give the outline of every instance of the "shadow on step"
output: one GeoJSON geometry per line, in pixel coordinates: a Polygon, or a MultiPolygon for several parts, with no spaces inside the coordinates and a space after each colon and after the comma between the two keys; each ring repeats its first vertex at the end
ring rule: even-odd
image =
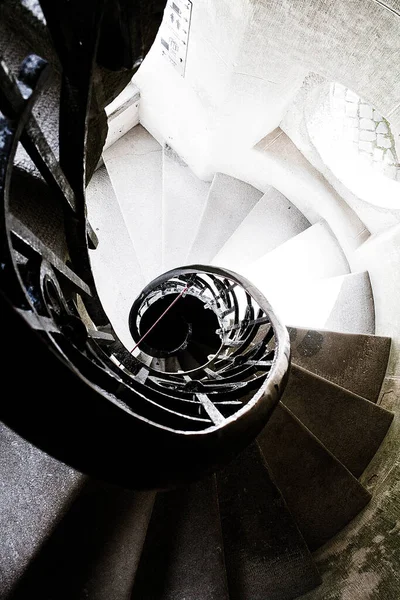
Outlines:
{"type": "Polygon", "coordinates": [[[146,492],[133,492],[91,480],[85,484],[80,495],[43,545],[41,550],[31,563],[25,574],[11,595],[10,600],[19,600],[35,597],[45,600],[76,600],[86,598],[101,600],[124,600],[129,597],[137,564],[141,551],[154,499],[154,493],[146,492]]]}
{"type": "Polygon", "coordinates": [[[218,504],[215,477],[207,477],[199,482],[177,490],[160,493],[157,497],[133,590],[132,600],[227,600],[228,596],[218,504]]]}

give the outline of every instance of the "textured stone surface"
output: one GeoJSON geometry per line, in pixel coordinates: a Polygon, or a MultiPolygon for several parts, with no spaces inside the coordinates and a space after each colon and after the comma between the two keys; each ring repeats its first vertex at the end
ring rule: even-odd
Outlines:
{"type": "Polygon", "coordinates": [[[41,549],[40,553],[30,565],[24,577],[16,587],[12,600],[22,600],[28,597],[39,597],[45,600],[52,600],[56,597],[61,600],[130,600],[132,587],[154,501],[155,492],[133,492],[91,480],[87,482],[81,493],[41,549]]]}
{"type": "Polygon", "coordinates": [[[334,332],[289,328],[293,363],[302,367],[348,390],[373,402],[377,402],[388,363],[391,342],[389,338],[377,336],[347,334],[334,332]]]}
{"type": "Polygon", "coordinates": [[[375,334],[375,308],[374,297],[370,279],[369,273],[364,271],[352,274],[344,278],[339,294],[329,316],[324,325],[325,329],[341,332],[360,334],[375,334]]]}
{"type": "Polygon", "coordinates": [[[213,260],[213,264],[240,271],[243,265],[247,264],[257,259],[308,228],[310,224],[301,212],[278,191],[271,187],[248,214],[236,230],[213,260]]]}
{"type": "Polygon", "coordinates": [[[175,491],[158,494],[133,589],[132,600],[199,600],[228,600],[228,594],[223,553],[223,547],[216,489],[215,478],[211,477],[189,487],[175,491]]]}
{"type": "MultiPolygon", "coordinates": [[[[371,235],[365,225],[356,213],[343,198],[342,191],[338,192],[321,174],[314,165],[314,161],[307,160],[303,153],[303,147],[299,150],[295,133],[291,130],[291,136],[296,140],[294,143],[279,127],[261,140],[248,155],[240,156],[241,167],[240,171],[247,180],[254,182],[262,189],[266,183],[273,185],[295,204],[300,211],[314,224],[321,220],[326,221],[336,237],[346,256],[351,256],[352,252],[371,235]]],[[[234,163],[233,172],[237,169],[238,165],[234,163]]]]}
{"type": "Polygon", "coordinates": [[[99,241],[98,247],[90,252],[90,258],[97,290],[105,311],[108,315],[112,324],[121,340],[130,350],[134,344],[129,330],[128,323],[129,312],[134,300],[144,287],[144,279],[136,254],[105,166],[102,166],[95,172],[86,192],[89,219],[99,241]]]}
{"type": "Polygon", "coordinates": [[[307,298],[308,294],[308,288],[320,280],[337,277],[349,273],[349,265],[337,240],[328,226],[324,222],[320,222],[307,229],[264,256],[245,267],[242,271],[244,275],[260,289],[286,324],[301,324],[296,320],[292,320],[299,313],[307,314],[309,310],[307,298]]]}
{"type": "Polygon", "coordinates": [[[64,232],[64,218],[63,209],[60,203],[54,201],[54,197],[52,192],[45,182],[28,169],[24,165],[14,168],[11,181],[10,200],[10,211],[23,223],[63,261],[68,257],[68,250],[64,232]]]}
{"type": "Polygon", "coordinates": [[[269,253],[250,264],[244,271],[247,276],[258,285],[264,293],[270,288],[273,295],[273,288],[278,287],[295,289],[299,284],[303,285],[315,280],[343,275],[349,273],[349,266],[345,256],[337,240],[325,222],[319,222],[297,235],[269,253]]]}
{"type": "MultiPolygon", "coordinates": [[[[315,135],[320,130],[319,123],[332,128],[331,118],[322,117],[328,107],[327,103],[332,87],[330,79],[326,80],[312,72],[305,79],[303,84],[281,124],[281,128],[286,132],[308,160],[331,185],[345,201],[357,214],[371,233],[383,230],[399,221],[398,201],[394,193],[391,201],[386,192],[376,191],[366,183],[365,178],[358,179],[354,177],[354,170],[349,168],[349,161],[342,161],[343,171],[337,169],[337,165],[332,169],[332,163],[321,154],[310,137],[310,123],[316,117],[315,135]],[[350,186],[357,180],[358,187],[362,186],[367,192],[366,202],[360,199],[365,195],[350,186]],[[377,203],[388,208],[384,210],[377,207],[377,203]],[[343,178],[346,169],[347,177],[343,178]]],[[[387,186],[392,186],[390,180],[382,177],[373,170],[361,166],[368,178],[377,178],[387,186]]],[[[352,140],[348,146],[349,154],[353,154],[352,140]]],[[[332,149],[328,134],[327,139],[326,148],[332,149]]],[[[342,152],[337,154],[338,161],[344,157],[342,152]]],[[[319,205],[317,200],[313,204],[317,210],[319,205]]],[[[324,217],[331,223],[330,217],[324,217]]],[[[341,143],[349,144],[343,139],[341,143]]],[[[320,140],[325,137],[321,133],[320,140]]]]}
{"type": "MultiPolygon", "coordinates": [[[[58,152],[58,107],[60,88],[60,79],[58,62],[54,55],[49,36],[38,19],[29,16],[30,12],[17,6],[19,2],[8,1],[0,4],[0,54],[10,70],[17,77],[20,65],[26,56],[34,52],[49,61],[52,66],[52,73],[45,87],[45,92],[40,95],[35,103],[34,113],[53,151],[58,152]],[[27,22],[18,24],[14,20],[16,15],[27,15],[27,22]],[[29,29],[32,35],[26,35],[29,29]]],[[[34,171],[34,166],[29,161],[28,155],[24,152],[18,152],[18,163],[30,171],[34,171]]]]}
{"type": "Polygon", "coordinates": [[[319,584],[320,579],[306,545],[279,491],[270,478],[258,446],[254,443],[218,475],[218,487],[221,518],[230,595],[231,600],[289,600],[296,598],[319,584]]]}
{"type": "Polygon", "coordinates": [[[186,259],[196,234],[207,199],[210,183],[202,181],[195,176],[190,169],[169,146],[163,148],[163,184],[162,188],[163,248],[163,271],[188,263],[186,259]]]}
{"type": "Polygon", "coordinates": [[[400,289],[399,267],[400,261],[400,223],[379,235],[373,236],[371,240],[361,246],[354,256],[354,268],[358,270],[368,269],[374,292],[374,297],[376,333],[383,336],[391,336],[392,344],[388,370],[388,375],[400,375],[400,313],[399,309],[400,289]]]}
{"type": "Polygon", "coordinates": [[[139,124],[140,97],[140,93],[136,85],[131,80],[126,87],[122,91],[105,109],[108,120],[108,127],[107,138],[103,148],[103,152],[120,138],[126,134],[129,130],[139,124]]]}
{"type": "Polygon", "coordinates": [[[400,169],[397,165],[392,171],[387,166],[387,158],[390,154],[395,157],[392,163],[398,164],[394,136],[391,130],[389,121],[385,119],[370,105],[364,102],[356,94],[339,83],[335,83],[331,89],[332,100],[331,117],[337,121],[337,135],[341,134],[346,138],[354,141],[354,150],[362,156],[364,160],[377,171],[396,181],[397,173],[400,169]],[[344,103],[343,98],[344,93],[346,98],[344,103]]]}
{"type": "Polygon", "coordinates": [[[208,263],[222,247],[245,217],[262,197],[263,193],[244,182],[217,172],[212,183],[203,215],[194,241],[188,257],[188,262],[208,263]]]}
{"type": "Polygon", "coordinates": [[[400,456],[399,452],[400,424],[399,414],[400,404],[400,378],[387,378],[384,383],[380,403],[383,407],[396,413],[395,420],[378,452],[361,478],[361,482],[373,495],[371,501],[364,511],[347,527],[334,538],[331,542],[313,554],[323,575],[323,585],[318,589],[305,596],[303,600],[397,600],[400,587],[400,550],[399,539],[400,505],[399,501],[400,487],[400,456]]]}
{"type": "MultiPolygon", "coordinates": [[[[50,64],[52,69],[50,79],[46,86],[45,93],[40,96],[35,104],[33,112],[47,139],[54,152],[58,154],[58,116],[60,88],[60,65],[52,44],[51,38],[45,26],[38,3],[27,1],[23,3],[16,0],[5,0],[0,7],[0,53],[16,75],[20,62],[29,54],[33,52],[46,59],[50,64]]],[[[103,108],[128,82],[134,72],[115,73],[96,67],[96,82],[99,93],[94,94],[90,110],[89,127],[87,143],[88,150],[86,154],[86,175],[89,182],[98,162],[107,132],[107,120],[103,108]]],[[[27,170],[35,173],[35,169],[24,151],[18,150],[18,163],[27,170]]]]}
{"type": "Polygon", "coordinates": [[[356,516],[370,502],[370,495],[351,474],[296,418],[292,413],[280,403],[258,438],[259,445],[276,484],[280,490],[307,544],[314,549],[324,544],[356,516]]]}
{"type": "MultiPolygon", "coordinates": [[[[392,524],[400,517],[393,502],[393,497],[386,495],[382,497],[377,505],[378,509],[375,515],[371,515],[370,524],[364,523],[364,534],[365,545],[357,548],[360,552],[352,554],[351,551],[341,553],[340,540],[336,548],[336,553],[335,557],[338,562],[338,567],[333,566],[329,556],[325,561],[326,571],[331,583],[331,589],[326,588],[322,593],[330,600],[339,595],[351,600],[355,597],[365,600],[366,595],[393,600],[399,587],[385,588],[383,584],[383,577],[385,573],[389,573],[392,566],[396,566],[396,549],[395,542],[398,531],[392,524]],[[388,542],[385,547],[380,538],[383,534],[388,542]],[[374,530],[375,538],[369,535],[374,530]],[[392,537],[393,544],[388,543],[392,537]]],[[[374,37],[374,30],[386,31],[388,42],[387,46],[382,47],[382,54],[387,53],[387,57],[382,59],[382,64],[393,65],[392,57],[391,40],[398,40],[398,35],[394,26],[388,31],[380,20],[375,6],[369,2],[358,2],[355,12],[357,16],[357,23],[353,24],[351,13],[346,13],[346,4],[340,4],[339,9],[333,11],[332,19],[338,19],[341,25],[349,24],[349,29],[354,29],[354,34],[365,35],[369,46],[370,41],[375,50],[374,60],[376,60],[377,48],[374,43],[380,47],[382,43],[381,35],[374,37]],[[364,27],[358,20],[362,18],[364,7],[366,12],[372,12],[370,27],[364,27]]],[[[393,98],[398,102],[398,96],[392,82],[400,81],[395,77],[390,77],[384,68],[376,69],[365,62],[365,44],[348,43],[348,39],[336,46],[337,56],[345,57],[346,52],[352,53],[350,62],[358,69],[360,74],[352,75],[359,81],[368,81],[368,85],[374,86],[386,101],[388,86],[392,87],[393,98]],[[377,79],[376,75],[385,83],[382,87],[377,79]]],[[[328,18],[320,20],[327,32],[326,39],[330,42],[326,44],[329,53],[332,49],[331,39],[336,35],[342,35],[343,30],[339,25],[330,27],[328,18]]],[[[346,62],[344,57],[344,63],[338,66],[337,73],[351,81],[351,64],[345,72],[342,65],[346,62]]],[[[350,544],[355,544],[355,539],[350,535],[347,541],[342,537],[342,548],[348,549],[350,544]]],[[[322,3],[309,3],[313,13],[322,3]]],[[[392,469],[389,474],[392,478],[398,476],[398,469],[392,469]]],[[[307,26],[307,19],[305,18],[302,25],[311,32],[312,28],[307,26]]],[[[326,56],[320,60],[325,69],[326,56]]],[[[389,13],[383,9],[382,15],[389,13]]],[[[390,576],[394,582],[393,571],[390,576]]],[[[328,4],[323,3],[324,10],[328,4]]],[[[353,4],[347,3],[353,9],[353,4]]],[[[306,33],[305,38],[312,33],[306,33]]],[[[265,38],[269,37],[263,31],[265,38]]],[[[357,530],[357,523],[353,529],[357,530]]]]}
{"type": "Polygon", "coordinates": [[[111,182],[143,273],[147,283],[160,273],[162,257],[162,149],[158,142],[139,124],[104,152],[103,157],[111,182]]]}
{"type": "Polygon", "coordinates": [[[291,370],[288,384],[282,398],[283,403],[322,443],[355,477],[359,477],[371,461],[383,440],[393,420],[393,414],[370,402],[336,385],[293,364],[291,370]]]}
{"type": "Polygon", "coordinates": [[[1,503],[0,520],[1,541],[0,582],[0,598],[7,598],[53,531],[59,521],[68,510],[74,498],[81,488],[86,478],[81,474],[52,458],[27,442],[4,425],[0,424],[0,467],[1,471],[0,482],[1,503]]]}

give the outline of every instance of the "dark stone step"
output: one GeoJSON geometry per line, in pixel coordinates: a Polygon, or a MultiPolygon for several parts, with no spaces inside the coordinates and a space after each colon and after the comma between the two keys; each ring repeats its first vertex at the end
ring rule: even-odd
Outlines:
{"type": "Polygon", "coordinates": [[[307,547],[279,491],[270,478],[264,460],[258,447],[255,442],[221,472],[217,475],[219,501],[230,597],[231,600],[291,600],[313,589],[322,582],[307,547]]]}
{"type": "Polygon", "coordinates": [[[85,484],[85,476],[46,454],[25,440],[0,422],[0,509],[1,555],[0,598],[4,600],[9,597],[35,557],[60,520],[67,512],[85,484]]]}
{"type": "Polygon", "coordinates": [[[361,511],[372,497],[358,481],[289,410],[280,403],[275,410],[266,426],[260,435],[258,441],[273,479],[279,488],[301,532],[310,548],[315,549],[326,542],[337,533],[361,511]]]}
{"type": "Polygon", "coordinates": [[[40,598],[44,600],[129,600],[136,570],[138,565],[154,501],[155,492],[134,492],[92,480],[89,480],[67,513],[44,543],[36,557],[32,560],[24,576],[19,581],[9,600],[24,600],[28,598],[40,598]]]}
{"type": "Polygon", "coordinates": [[[179,362],[181,366],[182,370],[189,371],[195,369],[197,369],[202,363],[198,361],[196,357],[190,352],[190,348],[187,348],[186,350],[179,355],[179,362]]]}
{"type": "Polygon", "coordinates": [[[289,381],[282,398],[283,403],[323,444],[335,457],[349,469],[355,477],[359,477],[372,459],[384,438],[391,424],[394,415],[369,401],[342,388],[296,365],[292,365],[289,381]]]}
{"type": "Polygon", "coordinates": [[[158,494],[133,590],[132,600],[217,600],[228,600],[228,596],[215,478],[214,476],[182,489],[158,494]]]}
{"type": "Polygon", "coordinates": [[[292,362],[356,394],[376,403],[378,399],[381,387],[386,371],[390,350],[391,342],[390,338],[378,336],[358,334],[340,333],[321,330],[309,330],[290,327],[289,331],[291,343],[292,362]]]}

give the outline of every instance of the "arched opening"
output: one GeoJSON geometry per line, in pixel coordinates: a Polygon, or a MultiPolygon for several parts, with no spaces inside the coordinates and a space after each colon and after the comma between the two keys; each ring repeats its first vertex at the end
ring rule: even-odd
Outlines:
{"type": "Polygon", "coordinates": [[[318,104],[306,119],[307,130],[311,140],[324,162],[341,182],[360,199],[375,205],[390,208],[400,208],[400,164],[393,131],[390,123],[380,112],[350,89],[339,83],[335,82],[324,87],[318,104]]]}

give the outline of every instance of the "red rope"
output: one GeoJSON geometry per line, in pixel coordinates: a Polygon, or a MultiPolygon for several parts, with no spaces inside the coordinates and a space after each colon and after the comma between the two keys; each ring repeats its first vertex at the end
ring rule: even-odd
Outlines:
{"type": "Polygon", "coordinates": [[[186,286],[181,292],[172,302],[165,310],[161,315],[149,329],[142,337],[130,352],[131,354],[140,344],[154,328],[165,315],[182,296],[188,290],[190,286],[186,286]]]}

